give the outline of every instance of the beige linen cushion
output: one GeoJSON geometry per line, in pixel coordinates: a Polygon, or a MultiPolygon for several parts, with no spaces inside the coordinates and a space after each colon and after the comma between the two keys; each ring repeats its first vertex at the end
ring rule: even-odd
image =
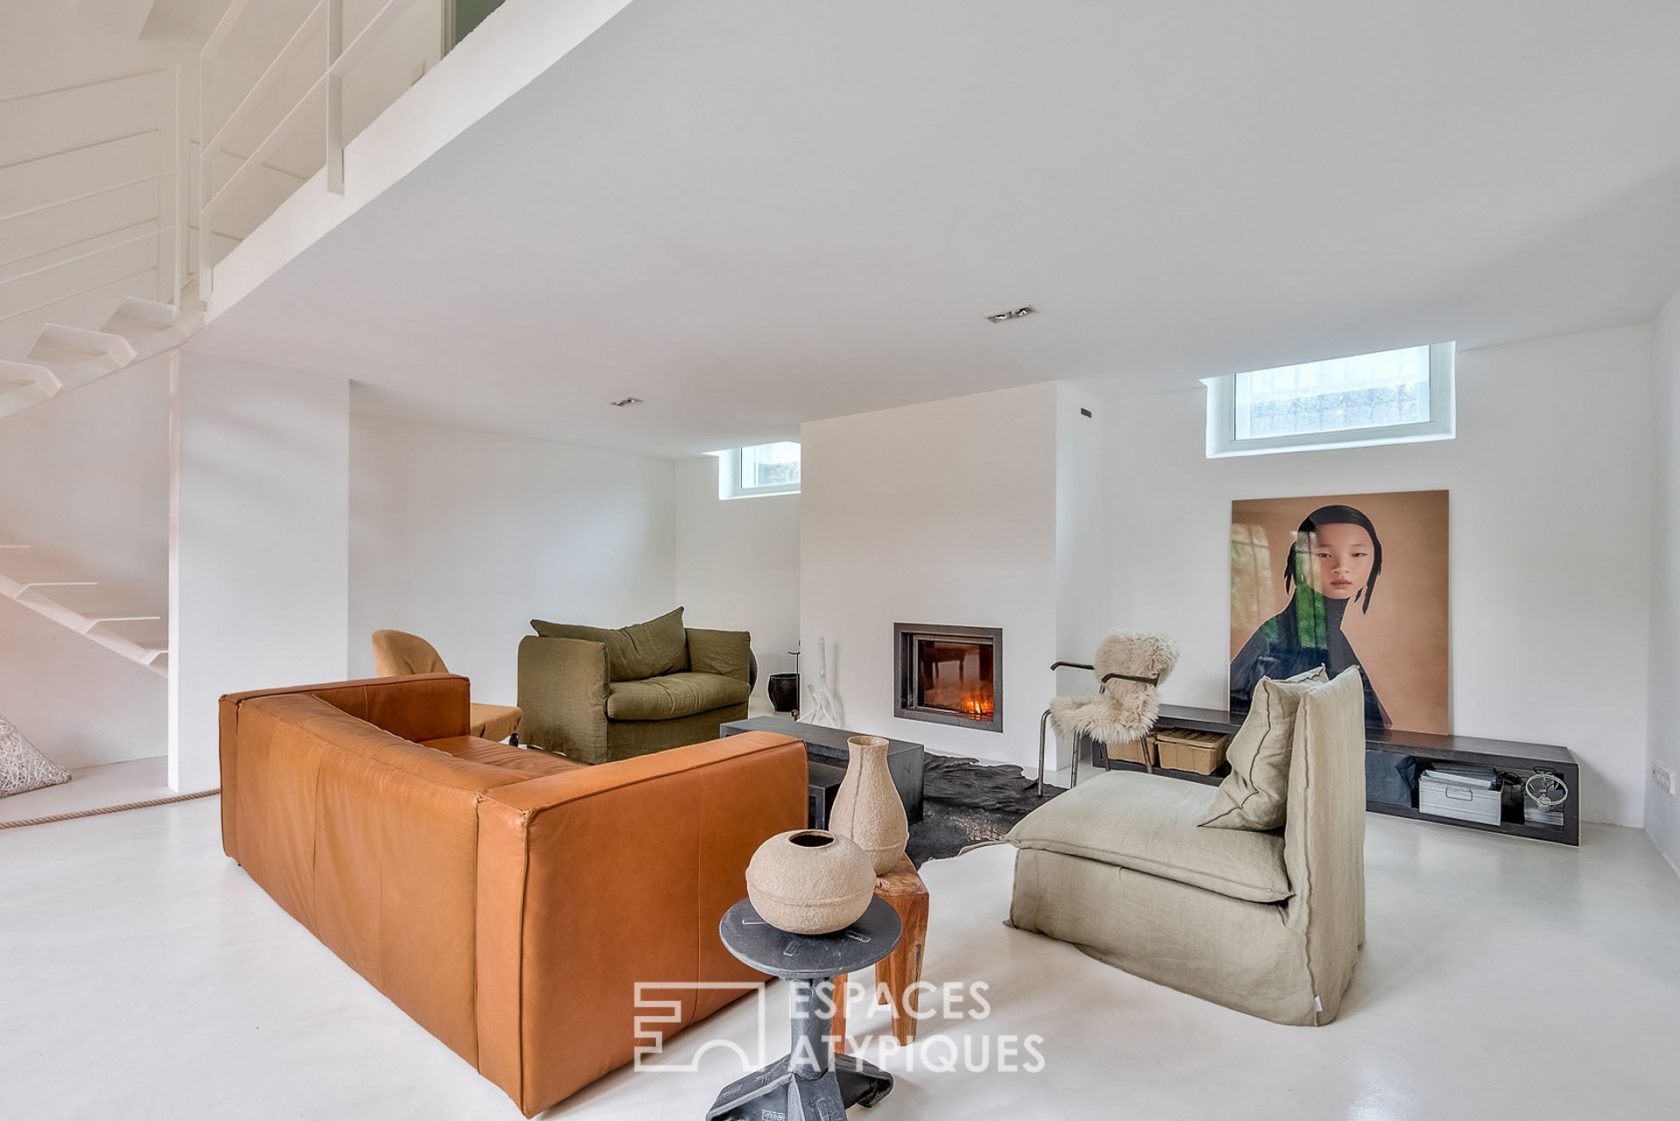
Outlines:
{"type": "Polygon", "coordinates": [[[0,798],[70,781],[70,772],[43,756],[5,717],[0,717],[0,798]]]}
{"type": "Polygon", "coordinates": [[[1266,831],[1278,829],[1285,824],[1289,771],[1297,712],[1301,697],[1329,679],[1322,667],[1279,682],[1265,677],[1257,685],[1251,710],[1226,753],[1231,773],[1224,779],[1201,825],[1217,829],[1266,831]]]}
{"type": "Polygon", "coordinates": [[[577,639],[604,643],[607,649],[610,681],[638,681],[688,669],[687,637],[683,624],[683,608],[679,607],[655,619],[623,628],[613,629],[532,620],[531,625],[539,636],[577,639]]]}
{"type": "Polygon", "coordinates": [[[1280,834],[1240,831],[1210,831],[1197,828],[1216,794],[1212,787],[1157,775],[1111,772],[1087,781],[1032,812],[1014,827],[1006,839],[1019,849],[1050,851],[1145,873],[1240,900],[1261,903],[1281,902],[1293,894],[1283,855],[1283,838],[1280,834]]]}

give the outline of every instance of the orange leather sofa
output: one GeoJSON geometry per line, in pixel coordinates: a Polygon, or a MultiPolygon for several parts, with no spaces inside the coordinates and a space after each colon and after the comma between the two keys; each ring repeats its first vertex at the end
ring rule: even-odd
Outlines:
{"type": "MultiPolygon", "coordinates": [[[[458,675],[434,674],[229,695],[220,701],[223,848],[276,902],[396,1005],[494,1082],[530,1117],[633,1059],[636,982],[727,982],[759,979],[724,950],[716,930],[723,912],[745,893],[743,870],[764,838],[805,824],[806,754],[797,740],[753,733],[595,767],[468,736],[469,682],[458,675]]],[[[743,994],[699,989],[659,991],[657,999],[679,1001],[681,1027],[702,1019],[743,994]]]]}

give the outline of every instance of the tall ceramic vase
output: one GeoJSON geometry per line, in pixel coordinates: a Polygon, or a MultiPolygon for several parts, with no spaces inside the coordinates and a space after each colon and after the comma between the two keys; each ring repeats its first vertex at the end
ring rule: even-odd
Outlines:
{"type": "Polygon", "coordinates": [[[830,829],[837,834],[851,838],[871,859],[876,875],[885,875],[904,854],[909,832],[906,813],[892,781],[887,762],[888,740],[878,736],[853,736],[848,739],[849,765],[830,814],[830,829]]]}

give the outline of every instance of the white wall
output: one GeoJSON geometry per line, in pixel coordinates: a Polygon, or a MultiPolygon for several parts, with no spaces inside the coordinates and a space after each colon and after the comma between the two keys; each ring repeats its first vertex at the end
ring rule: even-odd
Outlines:
{"type": "MultiPolygon", "coordinates": [[[[168,388],[166,363],[156,360],[0,421],[0,544],[25,544],[28,551],[0,550],[0,571],[20,582],[49,579],[98,581],[98,588],[60,588],[49,593],[67,607],[93,615],[159,615],[167,611],[168,507],[168,388]]],[[[0,601],[0,710],[48,755],[73,768],[166,754],[166,683],[162,677],[14,603],[0,601]]],[[[148,644],[164,642],[167,627],[161,623],[120,625],[120,633],[148,644]]]]}
{"type": "MultiPolygon", "coordinates": [[[[1056,656],[1051,659],[1089,663],[1108,627],[1102,607],[1106,602],[1105,524],[1103,517],[1105,485],[1102,404],[1066,384],[1057,384],[1056,548],[1057,610],[1056,656]]],[[[1090,672],[1065,668],[1057,672],[1057,693],[1074,695],[1089,694],[1096,688],[1090,672]]],[[[1053,767],[1058,770],[1071,762],[1073,740],[1055,741],[1053,767]]]]}
{"type": "Polygon", "coordinates": [[[434,644],[451,670],[472,678],[474,698],[490,703],[516,703],[517,647],[532,618],[616,627],[647,619],[674,607],[675,519],[671,461],[357,414],[352,420],[349,649],[352,676],[373,676],[370,632],[390,627],[420,634],[434,644]]]}
{"type": "Polygon", "coordinates": [[[1458,438],[1447,442],[1211,460],[1204,458],[1204,392],[1198,389],[1111,403],[1108,449],[1109,610],[1113,626],[1161,630],[1176,637],[1184,656],[1162,694],[1167,702],[1223,708],[1227,700],[1229,503],[1240,498],[1445,488],[1451,492],[1451,603],[1453,728],[1460,733],[1569,746],[1582,760],[1585,819],[1638,825],[1644,813],[1652,470],[1650,327],[1639,326],[1460,352],[1458,363],[1458,438]]]}
{"type": "MultiPolygon", "coordinates": [[[[1680,691],[1680,450],[1675,446],[1680,428],[1680,295],[1678,291],[1659,315],[1653,333],[1657,406],[1652,410],[1656,434],[1650,672],[1649,685],[1649,760],[1663,762],[1671,771],[1680,774],[1680,734],[1674,726],[1674,698],[1680,691]]],[[[1646,825],[1651,837],[1680,870],[1680,802],[1647,780],[1646,785],[1646,825]]]]}
{"type": "Polygon", "coordinates": [[[807,685],[816,669],[817,639],[827,638],[832,683],[842,699],[844,725],[851,729],[924,743],[933,750],[1032,765],[1036,758],[1036,721],[1055,685],[1047,666],[1057,657],[1057,385],[1045,384],[806,424],[802,428],[800,625],[807,685]],[[1004,630],[1003,734],[893,718],[893,623],[899,622],[1000,627],[1004,630]]]}
{"type": "Polygon", "coordinates": [[[347,381],[184,352],[174,386],[171,429],[173,537],[170,558],[170,644],[174,664],[169,685],[170,783],[177,790],[204,790],[218,785],[217,697],[228,692],[344,679],[349,590],[349,413],[347,381]]]}
{"type": "Polygon", "coordinates": [[[685,606],[685,619],[690,626],[750,630],[760,670],[755,694],[767,702],[766,681],[771,673],[792,672],[794,665],[787,652],[798,647],[800,598],[800,494],[786,494],[724,500],[719,498],[719,458],[704,456],[676,462],[675,537],[675,601],[685,606]]]}

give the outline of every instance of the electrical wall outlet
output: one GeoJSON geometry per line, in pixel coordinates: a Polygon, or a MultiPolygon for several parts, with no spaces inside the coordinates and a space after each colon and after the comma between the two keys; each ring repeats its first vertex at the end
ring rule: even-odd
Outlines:
{"type": "Polygon", "coordinates": [[[1653,761],[1650,768],[1652,782],[1671,796],[1676,796],[1676,777],[1673,771],[1663,764],[1653,761]]]}

